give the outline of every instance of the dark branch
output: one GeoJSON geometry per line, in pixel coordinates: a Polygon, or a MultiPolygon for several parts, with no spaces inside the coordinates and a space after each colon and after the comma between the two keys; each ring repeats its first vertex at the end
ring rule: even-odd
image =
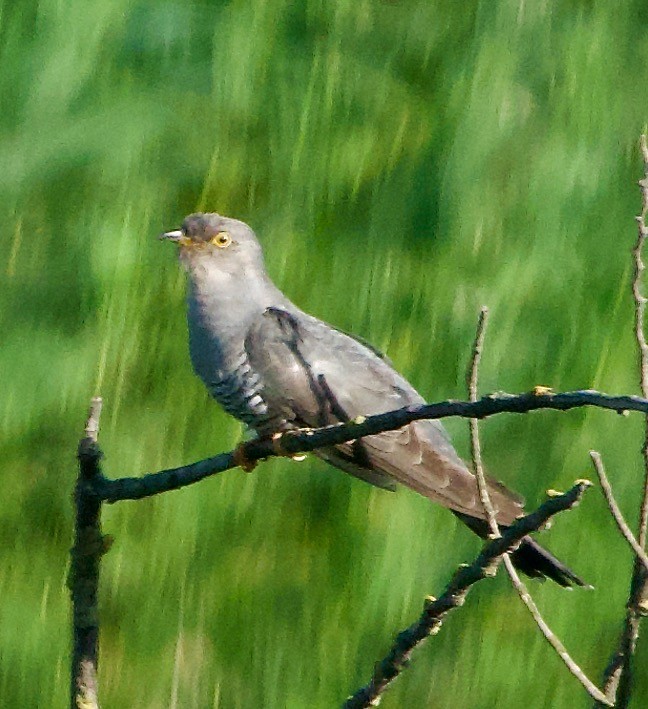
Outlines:
{"type": "MultiPolygon", "coordinates": [[[[565,411],[586,406],[596,407],[623,413],[631,410],[648,414],[648,399],[634,396],[611,396],[590,390],[556,393],[539,386],[535,391],[519,395],[500,393],[484,397],[476,402],[449,400],[437,403],[410,407],[368,417],[360,417],[351,422],[312,430],[289,431],[283,434],[279,446],[276,440],[266,439],[252,440],[243,445],[244,460],[252,462],[278,455],[278,449],[286,456],[309,452],[322,447],[339,444],[367,436],[398,428],[420,419],[439,419],[448,417],[483,418],[504,412],[522,414],[541,409],[565,411]]],[[[111,503],[128,499],[138,499],[190,485],[210,476],[238,467],[234,452],[227,452],[189,465],[149,474],[142,477],[126,477],[114,480],[99,477],[95,483],[95,492],[103,500],[111,503]]]]}
{"type": "Polygon", "coordinates": [[[462,605],[471,586],[482,579],[493,576],[503,554],[515,550],[524,536],[539,529],[554,515],[575,506],[591,483],[579,480],[567,493],[549,499],[535,511],[520,519],[499,537],[488,542],[472,564],[461,567],[440,597],[427,603],[419,619],[405,630],[399,633],[388,655],[375,666],[371,681],[348,699],[344,705],[344,709],[362,709],[376,705],[378,699],[389,685],[398,677],[416,648],[428,637],[437,632],[450,611],[462,605]]]}
{"type": "Polygon", "coordinates": [[[74,709],[98,709],[97,680],[99,623],[97,605],[100,559],[106,547],[101,531],[101,500],[95,492],[95,485],[101,478],[100,465],[101,453],[97,445],[97,440],[102,401],[97,397],[92,402],[84,436],[80,441],[78,449],[79,473],[74,494],[75,510],[75,537],[71,555],[71,562],[68,582],[72,599],[72,631],[73,635],[71,669],[70,705],[74,709]]]}

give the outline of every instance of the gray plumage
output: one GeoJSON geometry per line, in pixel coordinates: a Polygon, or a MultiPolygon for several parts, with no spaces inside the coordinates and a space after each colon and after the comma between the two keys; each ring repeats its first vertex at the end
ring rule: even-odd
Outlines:
{"type": "MultiPolygon", "coordinates": [[[[245,223],[215,214],[194,214],[186,218],[181,229],[163,236],[180,244],[180,258],[188,274],[188,325],[191,358],[195,371],[224,409],[263,436],[292,427],[316,427],[425,402],[418,392],[378,353],[360,341],[301,311],[272,283],[265,269],[261,248],[253,231],[245,223]]],[[[317,451],[317,455],[335,466],[367,482],[391,490],[399,482],[451,510],[474,531],[484,537],[487,530],[474,476],[456,453],[442,424],[437,421],[418,421],[398,430],[367,437],[360,441],[317,451]]],[[[520,569],[533,576],[549,576],[562,585],[584,582],[528,537],[513,557],[520,569]]],[[[500,525],[508,526],[523,513],[523,499],[496,481],[489,479],[489,492],[500,525]]]]}

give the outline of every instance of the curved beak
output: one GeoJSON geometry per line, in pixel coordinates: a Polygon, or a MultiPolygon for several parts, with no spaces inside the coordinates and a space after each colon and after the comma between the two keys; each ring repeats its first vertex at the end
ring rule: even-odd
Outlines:
{"type": "Polygon", "coordinates": [[[172,241],[178,243],[182,243],[183,239],[185,238],[183,232],[180,230],[171,231],[161,234],[158,238],[161,240],[167,240],[172,241]]]}

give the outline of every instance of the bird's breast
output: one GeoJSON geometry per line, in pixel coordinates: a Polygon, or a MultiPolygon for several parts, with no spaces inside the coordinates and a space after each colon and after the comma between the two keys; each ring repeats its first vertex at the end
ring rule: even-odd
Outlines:
{"type": "Polygon", "coordinates": [[[191,360],[194,370],[206,386],[210,394],[222,407],[226,412],[254,428],[267,423],[272,418],[263,395],[263,388],[261,377],[253,369],[245,352],[242,334],[245,330],[243,326],[229,327],[204,316],[204,311],[190,302],[188,316],[189,342],[191,360]]]}
{"type": "Polygon", "coordinates": [[[230,362],[228,366],[216,370],[211,378],[205,381],[210,393],[227,412],[253,427],[257,427],[269,417],[269,410],[262,393],[262,384],[261,379],[257,373],[253,371],[244,353],[241,354],[238,360],[230,362]]]}

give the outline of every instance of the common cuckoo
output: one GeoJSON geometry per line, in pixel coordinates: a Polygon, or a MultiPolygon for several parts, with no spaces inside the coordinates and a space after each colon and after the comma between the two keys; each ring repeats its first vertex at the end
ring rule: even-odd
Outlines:
{"type": "MultiPolygon", "coordinates": [[[[243,222],[211,213],[188,215],[181,228],[161,236],[179,245],[179,257],[188,274],[188,322],[190,353],[194,369],[218,403],[230,414],[246,424],[262,437],[297,427],[318,427],[425,402],[413,386],[392,367],[388,360],[365,343],[301,311],[271,281],[265,269],[261,247],[252,229],[243,222]]],[[[483,537],[489,533],[474,476],[456,453],[441,422],[422,419],[397,430],[366,437],[356,442],[317,450],[318,457],[366,482],[393,491],[399,482],[449,509],[474,532],[483,537]]],[[[562,586],[585,585],[581,579],[528,536],[512,556],[515,565],[529,576],[550,577],[562,586]]],[[[523,499],[497,481],[488,479],[489,494],[500,525],[506,527],[523,514],[523,499]]]]}

